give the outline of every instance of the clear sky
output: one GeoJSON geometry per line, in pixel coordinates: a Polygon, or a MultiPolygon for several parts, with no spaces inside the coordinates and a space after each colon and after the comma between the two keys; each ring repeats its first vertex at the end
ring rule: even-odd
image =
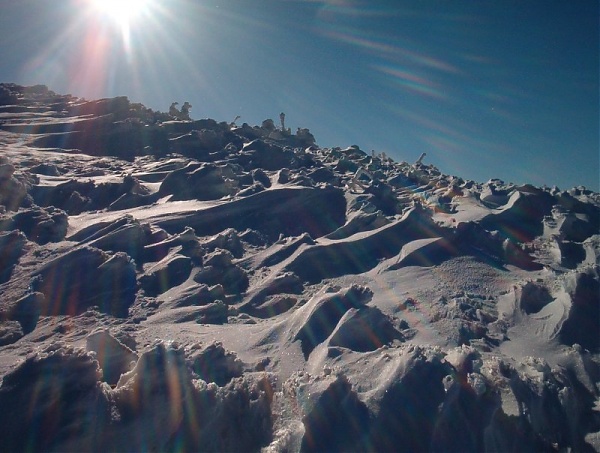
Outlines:
{"type": "Polygon", "coordinates": [[[591,0],[209,0],[136,0],[142,8],[125,19],[123,7],[134,0],[102,1],[116,4],[120,10],[113,13],[95,4],[94,0],[0,0],[0,81],[29,85],[40,83],[61,94],[69,93],[90,99],[123,95],[156,110],[167,111],[171,101],[192,103],[191,118],[213,118],[220,121],[238,120],[255,126],[268,117],[278,121],[280,111],[286,112],[286,127],[308,127],[322,147],[358,145],[365,151],[385,152],[397,161],[415,161],[423,151],[428,154],[423,162],[434,164],[444,173],[484,182],[493,177],[509,182],[553,186],[567,189],[578,184],[600,191],[599,134],[599,1],[591,0]]]}

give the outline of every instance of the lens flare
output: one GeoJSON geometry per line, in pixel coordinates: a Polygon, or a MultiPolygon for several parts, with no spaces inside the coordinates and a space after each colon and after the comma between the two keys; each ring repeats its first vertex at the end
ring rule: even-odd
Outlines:
{"type": "Polygon", "coordinates": [[[90,0],[93,11],[112,22],[120,30],[125,47],[128,51],[130,47],[130,37],[132,26],[146,13],[149,6],[150,0],[90,0]]]}
{"type": "Polygon", "coordinates": [[[147,6],[148,0],[91,0],[92,6],[99,12],[108,16],[122,26],[126,24],[127,25],[141,15],[147,6]]]}

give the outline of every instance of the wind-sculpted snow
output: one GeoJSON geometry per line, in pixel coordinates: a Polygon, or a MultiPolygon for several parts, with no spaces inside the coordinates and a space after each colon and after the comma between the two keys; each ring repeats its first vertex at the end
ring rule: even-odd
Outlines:
{"type": "Polygon", "coordinates": [[[346,274],[359,274],[371,270],[383,259],[398,255],[404,245],[418,239],[436,237],[439,233],[439,228],[419,209],[411,209],[400,219],[378,229],[362,234],[358,234],[344,240],[315,245],[306,247],[297,252],[286,268],[294,272],[307,281],[315,282],[327,278],[336,277],[346,274]]]}
{"type": "Polygon", "coordinates": [[[306,232],[315,237],[320,237],[334,230],[344,222],[345,202],[342,191],[334,188],[293,188],[274,189],[236,200],[219,204],[189,213],[170,213],[155,219],[154,223],[169,232],[181,231],[185,226],[192,227],[198,235],[212,235],[228,228],[233,228],[239,231],[250,228],[271,237],[277,237],[281,234],[292,236],[306,232]]]}
{"type": "Polygon", "coordinates": [[[102,374],[94,355],[62,344],[53,344],[35,355],[29,357],[16,369],[5,376],[0,393],[3,408],[22,408],[19,412],[4,411],[0,414],[3,451],[135,451],[149,450],[238,451],[256,450],[260,445],[269,441],[271,383],[268,376],[237,378],[220,387],[194,377],[195,373],[190,369],[197,369],[204,378],[208,377],[199,358],[187,357],[183,349],[159,343],[139,357],[131,369],[123,374],[114,388],[101,381],[102,374]]]}
{"type": "Polygon", "coordinates": [[[300,340],[303,354],[308,357],[313,349],[328,337],[342,318],[350,309],[363,307],[373,295],[368,288],[353,286],[334,293],[312,299],[292,316],[290,329],[293,341],[300,340]]]}
{"type": "Polygon", "coordinates": [[[45,295],[45,305],[42,310],[43,315],[51,315],[66,314],[70,315],[82,313],[88,306],[99,306],[102,311],[117,316],[126,316],[128,308],[134,302],[136,287],[136,277],[135,270],[130,258],[125,253],[119,252],[111,256],[93,247],[82,247],[73,249],[62,255],[50,260],[44,265],[32,274],[31,288],[45,295]]]}
{"type": "Polygon", "coordinates": [[[321,149],[308,129],[279,128],[268,118],[261,126],[239,125],[207,119],[185,120],[151,110],[124,97],[91,101],[54,93],[46,88],[0,83],[0,451],[400,451],[413,452],[464,451],[600,451],[600,195],[580,187],[564,190],[490,180],[483,184],[448,175],[412,155],[414,165],[351,146],[321,149]]]}

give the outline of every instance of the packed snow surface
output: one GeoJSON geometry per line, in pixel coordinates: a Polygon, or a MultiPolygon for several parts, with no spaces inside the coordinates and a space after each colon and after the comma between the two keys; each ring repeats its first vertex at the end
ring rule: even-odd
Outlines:
{"type": "Polygon", "coordinates": [[[36,87],[0,84],[0,451],[433,451],[600,451],[600,195],[580,187],[564,191],[492,180],[482,184],[447,175],[422,160],[397,163],[382,154],[350,148],[320,148],[306,128],[293,133],[266,120],[261,127],[175,118],[130,102],[126,97],[88,101],[36,87]]]}

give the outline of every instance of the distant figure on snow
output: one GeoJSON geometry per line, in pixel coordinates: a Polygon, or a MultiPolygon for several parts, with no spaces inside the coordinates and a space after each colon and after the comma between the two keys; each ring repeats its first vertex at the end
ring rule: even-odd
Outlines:
{"type": "Polygon", "coordinates": [[[180,119],[186,120],[190,120],[189,111],[192,107],[192,106],[189,102],[185,101],[181,109],[180,119]]]}
{"type": "Polygon", "coordinates": [[[179,110],[176,106],[178,105],[178,102],[174,102],[170,105],[169,110],[169,115],[174,118],[179,118],[181,112],[179,110]]]}
{"type": "Polygon", "coordinates": [[[283,134],[287,135],[291,135],[291,130],[290,128],[286,129],[285,124],[285,113],[281,111],[280,116],[281,130],[283,134]]]}
{"type": "Polygon", "coordinates": [[[269,118],[269,119],[264,120],[262,123],[261,128],[269,132],[271,132],[275,130],[276,128],[273,120],[269,118]]]}
{"type": "Polygon", "coordinates": [[[190,120],[189,111],[192,107],[190,103],[186,101],[182,106],[181,111],[177,108],[178,102],[173,102],[170,106],[169,110],[169,114],[172,118],[182,120],[190,120]]]}

